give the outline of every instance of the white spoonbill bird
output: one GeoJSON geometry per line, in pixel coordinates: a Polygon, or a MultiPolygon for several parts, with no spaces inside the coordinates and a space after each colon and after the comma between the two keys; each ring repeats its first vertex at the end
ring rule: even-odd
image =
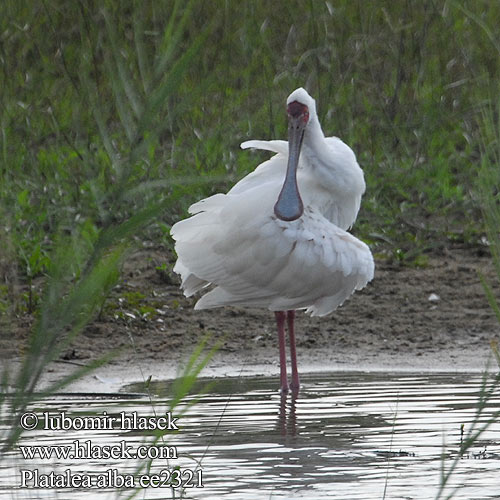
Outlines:
{"type": "Polygon", "coordinates": [[[241,147],[268,150],[276,154],[241,180],[226,194],[217,194],[193,204],[189,209],[191,217],[175,224],[171,230],[178,258],[173,271],[181,275],[184,294],[189,296],[212,285],[212,289],[198,300],[194,309],[204,309],[230,305],[267,308],[275,312],[279,343],[281,392],[289,391],[286,369],[285,321],[288,327],[292,375],[290,387],[296,393],[299,388],[294,326],[295,309],[304,309],[313,316],[323,316],[332,312],[356,290],[363,288],[374,276],[374,260],[367,245],[346,231],[355,221],[365,189],[364,175],[352,150],[337,137],[325,138],[317,117],[315,101],[303,88],[298,88],[287,98],[288,142],[280,140],[265,141],[253,140],[242,143],[241,147]]]}

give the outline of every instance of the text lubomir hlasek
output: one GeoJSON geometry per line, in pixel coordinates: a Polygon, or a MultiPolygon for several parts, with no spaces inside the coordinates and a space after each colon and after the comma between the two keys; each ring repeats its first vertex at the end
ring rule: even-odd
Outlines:
{"type": "Polygon", "coordinates": [[[167,412],[161,416],[141,416],[134,412],[127,413],[122,411],[117,415],[108,415],[105,410],[101,415],[83,416],[70,417],[64,412],[53,414],[47,412],[43,412],[40,417],[35,413],[29,412],[22,415],[20,421],[21,427],[26,430],[32,430],[37,428],[41,420],[43,430],[110,430],[118,428],[124,430],[148,430],[175,431],[179,429],[176,423],[177,418],[172,416],[171,412],[167,412]]]}

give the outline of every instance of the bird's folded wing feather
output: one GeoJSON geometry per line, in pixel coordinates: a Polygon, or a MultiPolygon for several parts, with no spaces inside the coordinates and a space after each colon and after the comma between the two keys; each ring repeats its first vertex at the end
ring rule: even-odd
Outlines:
{"type": "Polygon", "coordinates": [[[274,217],[270,201],[275,199],[274,187],[271,196],[261,187],[237,196],[229,194],[217,199],[210,198],[209,210],[200,212],[193,217],[177,224],[172,229],[172,234],[176,241],[176,249],[179,257],[176,271],[181,272],[184,287],[190,286],[188,292],[196,291],[210,283],[217,286],[199,300],[196,307],[200,309],[232,304],[238,304],[279,310],[305,308],[313,315],[324,315],[334,310],[356,289],[364,287],[373,277],[373,259],[367,246],[353,236],[334,225],[317,212],[306,209],[302,218],[293,222],[285,222],[274,217]],[[260,205],[259,213],[269,214],[258,216],[254,213],[256,202],[260,205]]]}

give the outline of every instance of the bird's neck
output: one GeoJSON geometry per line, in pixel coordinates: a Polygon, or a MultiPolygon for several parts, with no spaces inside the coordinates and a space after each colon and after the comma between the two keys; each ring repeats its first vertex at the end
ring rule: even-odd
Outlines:
{"type": "Polygon", "coordinates": [[[311,149],[320,149],[324,145],[325,137],[317,116],[313,116],[310,120],[304,134],[304,144],[311,149]]]}
{"type": "Polygon", "coordinates": [[[361,197],[365,189],[365,185],[363,173],[357,162],[352,150],[340,141],[338,145],[327,141],[318,122],[308,124],[304,138],[301,156],[303,167],[299,181],[299,190],[302,194],[304,205],[312,204],[318,208],[327,218],[340,227],[346,229],[353,224],[359,209],[361,197]]]}

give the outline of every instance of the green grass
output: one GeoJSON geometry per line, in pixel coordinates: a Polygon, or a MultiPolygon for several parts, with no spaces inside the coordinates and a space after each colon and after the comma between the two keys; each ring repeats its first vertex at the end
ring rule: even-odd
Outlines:
{"type": "MultiPolygon", "coordinates": [[[[23,431],[17,424],[19,416],[35,401],[46,398],[107,361],[113,353],[109,353],[40,390],[40,381],[49,364],[71,345],[84,327],[94,318],[118,280],[123,261],[135,239],[161,213],[172,205],[175,193],[155,199],[153,187],[172,185],[166,180],[151,181],[143,172],[152,167],[159,135],[165,132],[159,114],[180,86],[188,68],[209,33],[209,27],[202,29],[178,54],[172,50],[184,32],[186,17],[178,11],[163,29],[160,45],[150,52],[155,64],[149,75],[142,74],[141,82],[121,58],[126,56],[118,44],[113,14],[103,6],[94,17],[81,3],[52,10],[44,4],[29,12],[9,2],[7,10],[10,15],[33,16],[24,25],[12,17],[2,34],[15,46],[19,34],[27,45],[15,47],[21,60],[25,56],[32,64],[25,68],[25,89],[14,71],[6,78],[2,120],[3,152],[2,177],[3,253],[0,260],[10,272],[5,274],[5,280],[24,280],[28,287],[28,313],[37,310],[19,369],[13,370],[5,363],[1,367],[0,416],[7,410],[13,425],[2,432],[0,438],[2,450],[12,448],[23,431]],[[55,37],[56,60],[58,51],[63,70],[60,76],[54,68],[55,79],[41,78],[51,74],[46,55],[35,34],[42,35],[43,30],[52,30],[55,37]],[[70,22],[74,21],[89,29],[88,40],[81,39],[77,49],[70,43],[66,48],[58,30],[70,22]],[[44,276],[41,292],[35,296],[33,292],[33,279],[44,276]],[[30,111],[20,119],[11,109],[11,105],[30,111]],[[109,48],[101,51],[98,32],[109,42],[109,48]],[[85,121],[85,128],[70,127],[76,114],[80,125],[85,121]],[[43,75],[29,74],[38,61],[43,75]],[[104,74],[108,75],[108,87],[98,84],[104,74]],[[40,86],[29,90],[32,75],[40,86]],[[69,13],[74,15],[80,7],[82,15],[71,18],[65,17],[69,13]],[[59,95],[42,93],[46,86],[59,95]],[[72,61],[78,61],[78,73],[73,72],[72,61]],[[99,59],[103,65],[101,74],[97,71],[99,59]],[[12,99],[21,99],[16,102],[7,100],[10,90],[12,99]],[[95,41],[90,34],[97,29],[95,41]]],[[[138,57],[142,72],[148,69],[142,56],[138,57]]],[[[132,25],[140,26],[139,10],[132,25]]],[[[3,335],[9,329],[5,320],[1,326],[3,335]]],[[[2,308],[6,310],[4,294],[2,289],[2,308]]],[[[4,64],[11,54],[5,51],[4,64]]]]}
{"type": "MultiPolygon", "coordinates": [[[[186,207],[197,199],[228,188],[268,155],[240,151],[239,143],[250,138],[285,138],[284,100],[291,90],[303,85],[315,96],[324,132],[340,136],[354,149],[366,175],[367,190],[354,232],[369,243],[376,255],[425,266],[426,254],[452,244],[476,245],[485,232],[478,195],[478,174],[483,164],[498,160],[485,152],[485,113],[492,109],[499,76],[500,3],[485,1],[429,1],[388,2],[342,1],[232,2],[228,1],[90,2],[3,2],[0,24],[0,240],[0,308],[5,317],[40,311],[44,300],[43,286],[57,267],[58,241],[75,239],[72,249],[79,255],[65,272],[65,281],[74,285],[120,244],[149,239],[157,246],[170,247],[169,226],[184,216],[186,207]]],[[[98,296],[105,297],[113,281],[108,282],[98,296]]]]}
{"type": "MultiPolygon", "coordinates": [[[[48,271],[55,234],[80,228],[92,239],[109,223],[123,221],[149,201],[168,200],[152,227],[139,236],[164,244],[162,224],[168,226],[184,215],[184,209],[194,200],[229,187],[263,158],[239,150],[239,143],[247,138],[285,138],[284,99],[293,88],[305,85],[315,97],[325,132],[340,136],[353,147],[365,172],[368,188],[355,231],[378,251],[411,261],[421,253],[457,241],[475,244],[484,230],[478,223],[478,207],[473,193],[480,163],[480,126],[477,119],[488,100],[490,86],[498,77],[498,54],[490,40],[498,38],[499,4],[487,2],[332,2],[305,2],[159,2],[58,2],[22,3],[6,1],[0,22],[2,38],[0,149],[2,240],[7,242],[2,268],[15,265],[17,279],[26,284],[48,271]]],[[[36,308],[36,297],[29,297],[28,310],[36,308]]]]}
{"type": "MultiPolygon", "coordinates": [[[[250,138],[285,138],[284,100],[292,89],[303,85],[315,96],[324,132],[340,136],[354,149],[366,175],[367,190],[354,232],[369,243],[375,255],[425,267],[428,253],[456,243],[476,246],[486,231],[481,216],[479,172],[486,165],[497,165],[497,159],[485,145],[494,115],[499,75],[500,4],[484,1],[332,2],[201,1],[109,2],[4,2],[0,25],[0,286],[1,329],[8,329],[10,315],[41,314],[46,286],[58,266],[58,241],[71,241],[76,257],[63,275],[72,286],[118,246],[146,240],[170,250],[169,226],[184,216],[187,205],[200,198],[226,189],[269,155],[239,150],[239,143],[250,138]]],[[[113,283],[111,279],[98,294],[104,301],[113,283]]]]}

